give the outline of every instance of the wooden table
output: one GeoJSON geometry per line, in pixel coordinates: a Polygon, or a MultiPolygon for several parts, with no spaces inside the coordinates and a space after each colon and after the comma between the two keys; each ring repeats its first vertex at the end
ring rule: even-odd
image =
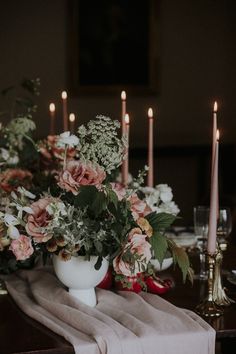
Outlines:
{"type": "MultiPolygon", "coordinates": [[[[68,342],[39,323],[26,316],[16,305],[9,295],[2,295],[0,299],[0,354],[73,354],[74,352],[72,347],[68,342]]],[[[193,286],[188,282],[185,284],[181,283],[180,274],[171,271],[171,275],[175,278],[176,286],[162,297],[166,299],[177,306],[187,308],[193,310],[200,302],[204,295],[206,288],[206,282],[195,281],[193,286]]],[[[222,343],[222,351],[227,354],[232,353],[236,353],[236,305],[234,304],[225,309],[223,316],[216,318],[207,320],[216,331],[217,340],[222,343]],[[230,352],[228,347],[229,343],[234,345],[234,349],[230,352]]],[[[232,245],[224,256],[223,269],[236,269],[236,247],[232,245]]],[[[225,284],[229,290],[230,297],[236,300],[236,286],[226,282],[225,284]]],[[[168,274],[163,272],[162,276],[168,276],[168,274]]]]}

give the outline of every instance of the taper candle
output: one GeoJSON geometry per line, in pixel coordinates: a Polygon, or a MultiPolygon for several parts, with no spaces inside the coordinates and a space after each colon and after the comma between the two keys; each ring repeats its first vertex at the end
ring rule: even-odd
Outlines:
{"type": "Polygon", "coordinates": [[[126,113],[124,118],[125,124],[125,133],[127,141],[126,151],[125,156],[126,154],[126,158],[123,163],[124,168],[123,169],[123,178],[122,178],[124,186],[126,187],[128,184],[129,166],[129,139],[130,127],[130,123],[129,114],[126,113]]]}
{"type": "Polygon", "coordinates": [[[61,95],[63,108],[63,127],[64,131],[68,131],[68,119],[67,102],[67,92],[65,91],[63,91],[61,95]]]}
{"type": "Polygon", "coordinates": [[[214,155],[215,153],[216,138],[217,126],[217,114],[218,106],[216,101],[214,102],[213,113],[213,125],[212,142],[212,160],[211,175],[213,172],[214,155]]]}
{"type": "Polygon", "coordinates": [[[216,134],[215,141],[215,148],[213,166],[213,172],[211,182],[211,188],[210,205],[209,226],[208,235],[207,250],[209,254],[214,254],[216,251],[216,245],[217,227],[218,205],[218,166],[219,144],[219,132],[218,129],[216,134]]]}
{"type": "Polygon", "coordinates": [[[122,137],[125,133],[125,122],[126,106],[126,93],[127,92],[123,91],[121,93],[121,100],[122,104],[121,109],[121,135],[122,137]]]}
{"type": "Polygon", "coordinates": [[[148,111],[148,166],[147,185],[149,187],[153,187],[154,183],[154,170],[153,151],[154,150],[153,143],[153,112],[152,108],[149,108],[148,111]]]}
{"type": "Polygon", "coordinates": [[[75,118],[75,114],[74,113],[70,113],[69,117],[70,127],[70,132],[73,133],[74,133],[75,118]]]}
{"type": "Polygon", "coordinates": [[[55,105],[54,103],[50,103],[49,107],[50,115],[50,134],[53,135],[55,134],[55,105]]]}

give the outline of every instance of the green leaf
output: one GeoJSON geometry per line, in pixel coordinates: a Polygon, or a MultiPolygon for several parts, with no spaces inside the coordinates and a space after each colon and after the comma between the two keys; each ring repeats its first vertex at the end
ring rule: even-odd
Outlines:
{"type": "Polygon", "coordinates": [[[183,280],[185,283],[187,274],[191,275],[190,268],[190,264],[188,256],[184,249],[181,247],[177,246],[173,240],[168,240],[168,244],[172,252],[173,260],[175,265],[177,263],[182,272],[183,276],[183,280]]]}
{"type": "Polygon", "coordinates": [[[107,206],[107,202],[105,193],[100,191],[96,194],[91,206],[91,210],[94,212],[95,216],[98,216],[102,211],[106,210],[107,206]]]}
{"type": "Polygon", "coordinates": [[[118,198],[116,194],[113,190],[109,189],[107,190],[108,202],[113,204],[117,210],[118,202],[118,198]]]}
{"type": "Polygon", "coordinates": [[[162,264],[164,258],[168,247],[168,245],[166,237],[161,234],[157,232],[154,232],[154,233],[150,239],[150,242],[152,246],[153,251],[154,251],[155,258],[162,264]]]}
{"type": "Polygon", "coordinates": [[[148,221],[152,227],[154,231],[163,231],[169,227],[174,221],[176,218],[176,216],[168,213],[157,213],[153,212],[151,213],[145,217],[148,221]]]}
{"type": "Polygon", "coordinates": [[[102,258],[103,257],[99,256],[96,263],[94,267],[97,271],[98,270],[101,268],[102,262],[102,258]]]}
{"type": "Polygon", "coordinates": [[[92,204],[98,192],[97,188],[94,186],[81,186],[80,189],[80,191],[77,197],[76,196],[75,204],[76,206],[80,206],[82,208],[89,206],[92,204]]]}

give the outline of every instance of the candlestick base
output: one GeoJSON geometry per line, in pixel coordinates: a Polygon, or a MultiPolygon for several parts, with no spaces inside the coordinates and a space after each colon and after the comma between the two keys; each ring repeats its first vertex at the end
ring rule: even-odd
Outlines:
{"type": "Polygon", "coordinates": [[[221,270],[222,262],[223,258],[223,254],[220,248],[218,248],[215,259],[215,267],[213,283],[213,302],[219,306],[228,306],[235,302],[234,300],[228,297],[222,285],[221,270]]]}
{"type": "Polygon", "coordinates": [[[207,254],[207,258],[209,271],[208,274],[208,293],[207,298],[200,303],[196,308],[195,311],[202,316],[207,317],[218,317],[222,315],[223,314],[223,310],[217,306],[214,302],[213,297],[213,287],[214,271],[215,261],[216,255],[207,254]]]}
{"type": "Polygon", "coordinates": [[[195,310],[199,315],[206,317],[218,317],[222,315],[223,314],[223,310],[219,308],[215,305],[213,301],[206,299],[196,307],[195,310]]]}

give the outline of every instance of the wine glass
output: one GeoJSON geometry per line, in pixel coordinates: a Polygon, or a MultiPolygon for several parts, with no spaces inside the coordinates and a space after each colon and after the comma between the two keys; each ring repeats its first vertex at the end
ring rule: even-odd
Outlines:
{"type": "Polygon", "coordinates": [[[200,271],[198,277],[198,278],[203,280],[207,279],[207,273],[205,268],[206,258],[205,253],[207,242],[208,229],[209,221],[209,207],[207,206],[203,206],[199,205],[201,206],[195,206],[194,209],[194,230],[197,241],[197,246],[199,250],[200,264],[200,271]]]}
{"type": "Polygon", "coordinates": [[[225,251],[227,248],[228,241],[228,237],[232,230],[232,219],[231,212],[229,207],[221,207],[219,210],[219,215],[217,223],[217,242],[219,247],[221,251],[225,251]]]}

